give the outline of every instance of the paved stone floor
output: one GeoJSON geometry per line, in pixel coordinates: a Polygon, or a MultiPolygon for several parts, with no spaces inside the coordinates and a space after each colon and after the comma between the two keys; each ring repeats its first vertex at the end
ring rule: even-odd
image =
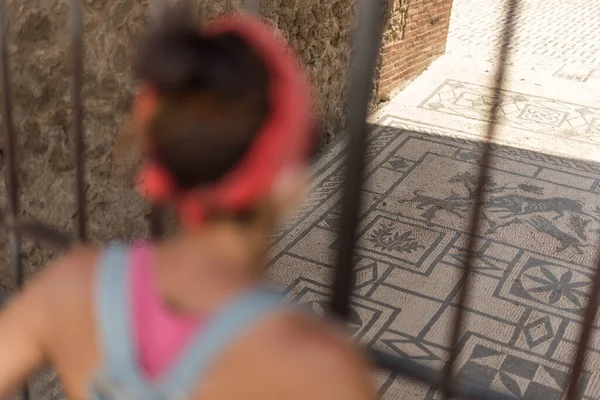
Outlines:
{"type": "MultiPolygon", "coordinates": [[[[554,400],[562,399],[581,321],[581,311],[589,288],[600,228],[600,163],[600,74],[600,2],[593,0],[522,0],[507,78],[501,93],[500,119],[495,141],[493,167],[486,189],[486,201],[466,325],[462,331],[458,364],[460,377],[518,398],[554,400]]],[[[488,123],[495,64],[505,0],[455,0],[447,54],[436,61],[430,68],[372,117],[373,129],[367,150],[368,160],[357,255],[358,277],[350,326],[359,341],[439,369],[448,355],[448,335],[458,293],[457,282],[464,252],[467,218],[473,202],[474,182],[483,137],[488,123]]],[[[276,239],[271,271],[275,280],[318,312],[324,308],[334,260],[341,199],[339,187],[343,176],[344,143],[337,143],[315,167],[315,187],[307,204],[276,239]]],[[[384,399],[436,399],[441,397],[430,389],[384,372],[376,375],[384,399]]],[[[598,320],[583,380],[584,399],[600,399],[600,324],[598,320]]]]}
{"type": "MultiPolygon", "coordinates": [[[[508,73],[502,94],[501,122],[496,142],[554,154],[594,160],[600,160],[600,118],[600,23],[600,2],[593,0],[549,1],[520,0],[519,15],[516,19],[514,40],[509,53],[508,73]]],[[[488,120],[490,93],[496,68],[497,51],[504,21],[503,13],[509,0],[455,0],[446,54],[434,62],[430,68],[397,96],[376,117],[389,113],[406,120],[406,126],[427,131],[447,131],[472,138],[481,138],[488,120]]]]}
{"type": "MultiPolygon", "coordinates": [[[[513,25],[517,27],[511,53],[515,56],[514,63],[540,69],[546,69],[555,74],[565,64],[586,67],[591,70],[600,65],[600,26],[597,22],[600,17],[600,3],[594,0],[572,0],[568,1],[554,0],[539,1],[533,0],[519,0],[518,16],[513,25]]],[[[447,49],[447,53],[490,60],[496,55],[498,46],[501,42],[501,32],[506,20],[503,15],[508,0],[455,0],[452,12],[452,21],[447,49]]]]}

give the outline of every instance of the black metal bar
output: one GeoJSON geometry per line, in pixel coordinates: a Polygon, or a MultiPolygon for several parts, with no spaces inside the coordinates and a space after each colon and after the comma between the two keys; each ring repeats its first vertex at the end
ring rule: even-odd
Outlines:
{"type": "Polygon", "coordinates": [[[29,235],[35,238],[52,244],[64,249],[69,248],[73,243],[72,235],[68,235],[53,228],[38,222],[32,221],[20,221],[16,223],[16,228],[20,233],[29,235]]]}
{"type": "Polygon", "coordinates": [[[261,4],[261,0],[246,0],[245,3],[244,8],[246,12],[252,15],[256,16],[260,15],[261,4]]]}
{"type": "Polygon", "coordinates": [[[150,233],[152,238],[161,238],[164,232],[163,223],[163,219],[164,213],[162,207],[157,205],[153,205],[150,215],[150,233]]]}
{"type": "MultiPolygon", "coordinates": [[[[150,214],[149,222],[150,236],[153,238],[158,238],[162,236],[164,232],[164,226],[163,228],[164,219],[164,211],[162,207],[157,205],[153,205],[150,214]]],[[[157,24],[159,23],[164,12],[166,7],[165,0],[150,0],[150,6],[151,24],[157,24]]]]}
{"type": "MultiPolygon", "coordinates": [[[[18,178],[16,168],[16,149],[12,110],[12,92],[10,82],[10,64],[8,60],[7,41],[7,28],[5,0],[0,0],[0,63],[2,83],[3,100],[2,109],[3,133],[6,139],[6,155],[7,165],[5,169],[8,198],[8,205],[7,209],[8,213],[6,217],[9,221],[17,219],[19,214],[19,205],[18,178]]],[[[21,259],[20,235],[18,229],[9,229],[9,237],[14,280],[19,288],[23,285],[25,279],[21,259]]],[[[26,384],[21,393],[21,398],[25,400],[29,398],[29,392],[26,384]]]]}
{"type": "MultiPolygon", "coordinates": [[[[5,0],[0,0],[0,15],[1,22],[0,37],[0,55],[2,59],[0,63],[2,71],[3,110],[2,113],[3,129],[6,140],[6,157],[7,165],[5,169],[5,176],[8,195],[7,220],[14,220],[18,218],[19,210],[18,178],[16,168],[16,150],[12,110],[12,92],[10,84],[10,75],[7,48],[7,33],[5,7],[5,0]]],[[[23,278],[20,255],[20,242],[18,232],[14,229],[10,229],[10,240],[12,249],[14,277],[19,285],[23,282],[23,278]]]]}
{"type": "Polygon", "coordinates": [[[447,398],[452,389],[455,364],[458,356],[458,344],[464,319],[464,311],[468,301],[468,288],[476,250],[477,238],[477,233],[480,227],[484,201],[484,189],[487,176],[491,165],[492,153],[492,142],[495,136],[499,118],[498,114],[501,104],[500,91],[505,80],[509,46],[512,41],[516,11],[520,0],[508,0],[507,14],[502,33],[502,43],[495,75],[493,101],[490,112],[490,120],[487,126],[486,135],[484,139],[477,180],[477,187],[469,223],[469,236],[467,246],[465,263],[459,283],[460,289],[458,305],[453,323],[451,338],[451,350],[449,358],[444,369],[443,389],[447,398]]]}
{"type": "Polygon", "coordinates": [[[336,265],[331,306],[333,313],[342,318],[347,317],[350,308],[349,301],[354,279],[353,255],[361,201],[361,191],[365,160],[365,150],[368,132],[366,120],[373,87],[373,78],[382,41],[384,1],[379,0],[358,0],[357,4],[358,14],[358,20],[354,35],[353,62],[351,66],[351,72],[348,102],[348,128],[346,133],[349,137],[343,204],[339,236],[339,248],[336,265]]]}
{"type": "Polygon", "coordinates": [[[0,210],[0,225],[4,225],[9,230],[16,230],[18,233],[30,235],[37,239],[43,240],[63,248],[69,247],[73,242],[72,237],[53,228],[36,221],[24,221],[19,218],[14,218],[10,217],[2,210],[0,210]]]}
{"type": "MultiPolygon", "coordinates": [[[[432,368],[416,363],[410,360],[396,357],[376,349],[369,348],[367,352],[373,362],[379,367],[395,373],[431,386],[436,389],[441,386],[443,377],[441,372],[432,368]]],[[[514,400],[514,398],[476,385],[465,381],[459,381],[451,390],[451,396],[466,399],[480,400],[484,399],[489,400],[514,400]]]]}
{"type": "Polygon", "coordinates": [[[567,391],[567,400],[575,400],[581,398],[580,387],[580,379],[585,363],[585,358],[587,351],[587,347],[590,339],[593,326],[597,313],[599,303],[600,287],[600,253],[598,253],[596,263],[596,269],[594,275],[594,280],[592,288],[588,298],[588,303],[585,310],[583,323],[579,337],[578,346],[571,370],[569,385],[567,391]]]}
{"type": "Polygon", "coordinates": [[[74,128],[73,126],[75,159],[76,164],[75,185],[77,215],[76,224],[76,236],[78,240],[82,241],[86,239],[86,212],[85,189],[85,181],[84,177],[85,173],[84,154],[85,149],[83,127],[83,110],[82,93],[84,68],[83,63],[83,43],[82,36],[83,32],[82,23],[82,7],[81,0],[71,0],[69,6],[69,14],[71,45],[71,57],[73,80],[71,89],[72,93],[72,103],[74,115],[74,128]]]}

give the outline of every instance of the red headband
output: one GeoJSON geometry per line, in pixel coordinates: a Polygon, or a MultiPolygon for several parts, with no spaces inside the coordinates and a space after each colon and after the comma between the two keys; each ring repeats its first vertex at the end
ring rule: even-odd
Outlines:
{"type": "MultiPolygon", "coordinates": [[[[308,82],[297,58],[282,40],[277,39],[274,30],[253,17],[237,14],[213,20],[201,33],[205,35],[217,35],[225,33],[236,33],[246,39],[266,64],[270,77],[270,113],[247,152],[234,168],[218,181],[211,185],[198,187],[187,191],[179,188],[171,175],[154,160],[150,159],[141,172],[139,179],[139,188],[147,199],[155,203],[170,203],[174,205],[182,223],[189,225],[198,225],[203,223],[208,213],[214,210],[236,211],[252,205],[269,191],[276,176],[284,165],[305,161],[310,150],[313,121],[311,117],[311,98],[308,82]]],[[[134,115],[137,120],[146,121],[154,114],[159,96],[151,85],[142,89],[136,100],[134,115]]]]}

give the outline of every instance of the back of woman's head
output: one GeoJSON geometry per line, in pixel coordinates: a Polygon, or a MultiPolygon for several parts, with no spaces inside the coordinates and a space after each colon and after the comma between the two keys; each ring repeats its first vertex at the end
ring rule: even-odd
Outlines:
{"type": "Polygon", "coordinates": [[[197,24],[180,13],[167,18],[150,33],[142,45],[135,67],[138,78],[154,87],[160,98],[156,113],[148,125],[150,139],[153,144],[156,160],[167,169],[179,186],[184,189],[214,182],[227,173],[248,150],[269,112],[269,78],[267,68],[258,55],[242,37],[232,33],[228,33],[212,36],[203,36],[197,24]]]}

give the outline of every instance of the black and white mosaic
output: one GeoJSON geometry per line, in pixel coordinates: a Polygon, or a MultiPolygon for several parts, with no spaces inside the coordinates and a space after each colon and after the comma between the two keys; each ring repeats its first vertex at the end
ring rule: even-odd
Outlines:
{"type": "MultiPolygon", "coordinates": [[[[589,140],[596,143],[600,142],[600,109],[563,101],[555,98],[549,98],[507,90],[501,90],[498,94],[499,108],[499,123],[505,126],[530,131],[543,131],[550,135],[572,138],[584,132],[589,140]]],[[[418,106],[423,109],[480,121],[488,121],[490,107],[494,100],[492,88],[485,86],[452,79],[447,79],[428,97],[418,106]]]]}
{"type": "MultiPolygon", "coordinates": [[[[581,323],[581,314],[590,286],[600,229],[600,165],[556,157],[509,147],[494,146],[494,163],[485,188],[485,198],[466,323],[460,339],[459,377],[520,399],[562,399],[581,323]]],[[[437,369],[441,368],[449,353],[449,333],[457,302],[458,284],[468,232],[467,220],[474,202],[475,184],[481,145],[467,140],[420,134],[398,128],[403,122],[393,117],[385,117],[371,132],[357,248],[357,277],[350,328],[361,342],[437,369]]],[[[275,281],[319,314],[326,306],[337,246],[343,172],[344,143],[338,143],[315,169],[315,187],[303,210],[276,236],[270,273],[275,281]]],[[[439,393],[384,372],[376,374],[384,398],[438,399],[439,393]]],[[[573,123],[574,111],[542,115],[535,108],[543,105],[524,102],[513,116],[551,128],[573,123]]],[[[584,399],[599,398],[600,337],[594,336],[584,378],[584,399]]],[[[466,98],[472,88],[455,88],[452,96],[466,98]]],[[[433,104],[430,98],[423,106],[433,104]]]]}

